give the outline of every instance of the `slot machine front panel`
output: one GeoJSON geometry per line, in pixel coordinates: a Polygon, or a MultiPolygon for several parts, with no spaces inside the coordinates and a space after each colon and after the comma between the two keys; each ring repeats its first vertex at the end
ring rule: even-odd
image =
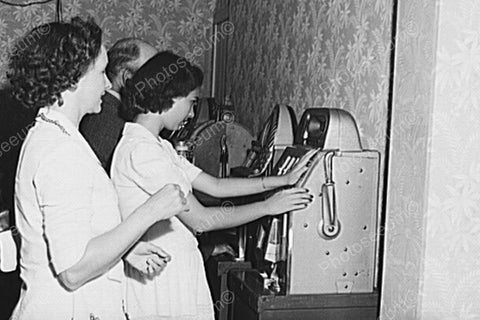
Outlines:
{"type": "Polygon", "coordinates": [[[287,294],[334,293],[353,293],[374,292],[376,252],[376,243],[379,154],[374,151],[347,152],[333,151],[319,151],[310,171],[299,186],[308,188],[314,196],[314,200],[306,209],[289,214],[287,277],[287,294]],[[331,172],[331,182],[326,181],[326,173],[328,166],[330,162],[331,172]]]}

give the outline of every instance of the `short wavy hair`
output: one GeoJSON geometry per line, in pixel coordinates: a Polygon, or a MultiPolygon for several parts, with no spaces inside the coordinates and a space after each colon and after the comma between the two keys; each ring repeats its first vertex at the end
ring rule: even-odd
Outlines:
{"type": "Polygon", "coordinates": [[[106,69],[107,77],[112,81],[119,75],[122,70],[129,70],[132,74],[136,72],[140,66],[139,66],[137,61],[140,56],[140,51],[139,44],[141,43],[150,44],[143,40],[136,38],[125,38],[120,40],[119,40],[109,49],[108,54],[108,63],[106,69]]]}
{"type": "Polygon", "coordinates": [[[199,67],[192,64],[183,57],[177,55],[169,51],[164,51],[157,54],[149,60],[136,72],[132,78],[127,80],[126,87],[124,93],[125,100],[121,108],[121,113],[124,118],[129,121],[133,121],[138,114],[151,112],[154,113],[161,113],[167,111],[172,107],[174,98],[185,97],[191,92],[201,86],[203,81],[203,73],[199,67]]]}
{"type": "Polygon", "coordinates": [[[70,88],[74,87],[99,55],[102,42],[102,31],[92,18],[82,19],[74,16],[69,23],[61,23],[57,22],[42,25],[33,29],[22,38],[17,41],[10,58],[8,77],[13,88],[13,94],[25,106],[29,108],[38,108],[51,105],[58,101],[59,106],[64,105],[60,94],[70,88]]]}

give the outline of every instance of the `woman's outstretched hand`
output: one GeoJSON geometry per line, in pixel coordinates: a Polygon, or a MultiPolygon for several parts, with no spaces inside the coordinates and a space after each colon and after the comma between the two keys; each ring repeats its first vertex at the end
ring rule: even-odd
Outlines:
{"type": "Polygon", "coordinates": [[[278,192],[266,200],[265,199],[266,208],[268,215],[275,215],[291,211],[305,209],[313,200],[313,195],[310,194],[307,189],[303,188],[290,188],[278,192]]]}
{"type": "Polygon", "coordinates": [[[315,154],[318,150],[314,149],[309,151],[302,157],[302,158],[288,173],[284,175],[285,179],[285,184],[288,185],[292,185],[296,184],[299,180],[306,172],[310,166],[315,154]]]}

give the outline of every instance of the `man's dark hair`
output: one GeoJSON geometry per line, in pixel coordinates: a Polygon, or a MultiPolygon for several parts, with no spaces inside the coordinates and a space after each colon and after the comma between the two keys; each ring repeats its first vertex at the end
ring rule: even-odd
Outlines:
{"type": "Polygon", "coordinates": [[[12,85],[14,95],[25,106],[31,108],[38,108],[51,105],[58,101],[59,105],[63,104],[61,93],[77,84],[79,80],[88,70],[99,55],[102,42],[102,31],[92,18],[84,20],[75,16],[70,23],[62,23],[56,22],[42,25],[33,29],[22,38],[18,40],[11,54],[8,77],[12,85]]]}

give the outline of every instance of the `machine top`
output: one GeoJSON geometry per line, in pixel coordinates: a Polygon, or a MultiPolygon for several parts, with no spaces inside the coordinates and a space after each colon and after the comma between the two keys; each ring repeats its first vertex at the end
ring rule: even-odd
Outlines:
{"type": "Polygon", "coordinates": [[[362,151],[362,148],[359,133],[354,119],[350,113],[342,109],[330,108],[309,108],[304,111],[295,138],[295,144],[309,146],[315,148],[320,148],[326,150],[362,151]]]}

